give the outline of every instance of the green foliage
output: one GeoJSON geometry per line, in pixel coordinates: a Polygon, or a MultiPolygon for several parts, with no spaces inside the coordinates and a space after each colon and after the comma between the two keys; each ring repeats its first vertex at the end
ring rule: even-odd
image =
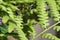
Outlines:
{"type": "Polygon", "coordinates": [[[53,29],[57,31],[60,31],[60,26],[55,26],[53,29]]]}
{"type": "Polygon", "coordinates": [[[30,33],[30,35],[32,35],[35,36],[36,35],[36,31],[33,25],[35,23],[35,20],[30,20],[29,18],[27,22],[27,25],[29,26],[30,29],[32,29],[30,31],[28,31],[30,33]],[[32,31],[31,31],[32,30],[32,31]]]}
{"type": "Polygon", "coordinates": [[[43,35],[42,33],[42,37],[54,40],[60,40],[60,39],[55,36],[52,34],[48,33],[44,33],[43,35]]]}
{"type": "Polygon", "coordinates": [[[11,22],[9,22],[8,27],[8,32],[11,33],[14,29],[16,25],[17,24],[15,24],[11,22]]]}
{"type": "Polygon", "coordinates": [[[38,16],[39,18],[38,19],[40,24],[42,28],[47,28],[45,27],[49,25],[48,20],[48,13],[44,10],[46,10],[45,6],[46,7],[45,1],[43,0],[37,0],[37,4],[38,16]]]}
{"type": "Polygon", "coordinates": [[[3,23],[5,23],[9,20],[9,16],[5,15],[5,17],[4,15],[2,19],[3,23]]]}
{"type": "Polygon", "coordinates": [[[42,37],[44,37],[44,38],[48,38],[53,40],[60,40],[60,38],[59,38],[55,36],[53,34],[50,34],[50,33],[43,33],[47,31],[53,27],[54,30],[57,30],[57,32],[60,31],[60,26],[56,24],[59,24],[60,23],[60,14],[59,14],[60,12],[59,11],[60,11],[60,0],[0,0],[0,37],[3,37],[4,36],[4,37],[7,37],[8,35],[11,35],[11,32],[13,34],[12,36],[15,35],[14,33],[16,33],[19,39],[18,40],[30,40],[28,39],[29,36],[33,36],[33,39],[32,40],[34,40],[34,38],[35,38],[41,35],[42,37]],[[39,35],[35,36],[37,33],[36,33],[36,30],[34,26],[35,24],[39,24],[42,29],[46,29],[38,35],[39,35]],[[52,26],[48,28],[47,26],[49,26],[49,20],[47,19],[52,18],[55,21],[59,23],[56,23],[55,25],[52,26]],[[47,9],[48,8],[48,9],[47,9]],[[56,25],[57,25],[57,26],[56,25]],[[15,31],[16,31],[16,32],[15,31]]]}
{"type": "Polygon", "coordinates": [[[60,15],[58,11],[57,5],[55,1],[56,0],[46,0],[46,1],[48,4],[50,8],[51,16],[53,20],[58,21],[59,21],[60,17],[59,18],[60,15]]]}

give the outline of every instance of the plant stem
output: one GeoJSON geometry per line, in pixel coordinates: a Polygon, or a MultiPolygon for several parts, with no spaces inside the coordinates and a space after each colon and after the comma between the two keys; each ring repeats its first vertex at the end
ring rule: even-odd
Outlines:
{"type": "Polygon", "coordinates": [[[60,23],[60,21],[58,22],[46,29],[42,32],[35,36],[32,40],[36,39],[38,37],[42,34],[44,33],[55,26],[60,23]]]}

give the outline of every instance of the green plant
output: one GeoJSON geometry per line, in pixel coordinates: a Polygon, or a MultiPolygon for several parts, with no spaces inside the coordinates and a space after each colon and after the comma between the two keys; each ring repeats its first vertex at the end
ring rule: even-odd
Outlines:
{"type": "MultiPolygon", "coordinates": [[[[33,40],[38,37],[41,36],[45,38],[48,38],[54,40],[60,40],[60,38],[57,37],[49,33],[44,33],[47,31],[52,28],[55,30],[57,30],[57,32],[60,31],[60,25],[58,25],[60,22],[60,11],[59,13],[60,9],[60,0],[0,0],[0,37],[7,37],[9,35],[15,36],[15,34],[18,38],[18,40],[28,40],[29,35],[30,36],[33,36],[33,39],[31,40],[33,40]],[[45,30],[43,31],[39,34],[37,35],[36,31],[34,27],[35,24],[37,24],[41,25],[41,28],[45,30]],[[54,19],[52,20],[56,21],[56,24],[52,25],[51,27],[47,28],[48,25],[49,27],[49,19],[48,21],[49,18],[54,19]],[[48,9],[45,7],[50,7],[48,9]]],[[[5,39],[0,39],[3,40],[5,39]]]]}

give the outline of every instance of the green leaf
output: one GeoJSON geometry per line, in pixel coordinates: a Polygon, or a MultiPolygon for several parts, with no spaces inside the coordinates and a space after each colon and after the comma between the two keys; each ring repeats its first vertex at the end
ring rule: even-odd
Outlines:
{"type": "Polygon", "coordinates": [[[11,33],[14,29],[16,25],[17,24],[15,24],[11,22],[9,22],[8,28],[8,32],[11,33]]]}
{"type": "Polygon", "coordinates": [[[5,36],[5,34],[0,34],[0,37],[5,36]]]}
{"type": "Polygon", "coordinates": [[[6,28],[4,28],[0,26],[0,29],[2,33],[6,33],[7,32],[6,28]]]}
{"type": "Polygon", "coordinates": [[[2,19],[3,23],[6,23],[9,19],[9,18],[6,14],[5,17],[4,15],[2,19]]]}

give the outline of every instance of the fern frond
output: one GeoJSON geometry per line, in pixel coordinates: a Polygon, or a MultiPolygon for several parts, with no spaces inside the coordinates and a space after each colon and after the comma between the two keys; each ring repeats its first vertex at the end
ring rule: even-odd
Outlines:
{"type": "Polygon", "coordinates": [[[41,35],[43,36],[41,37],[46,38],[54,40],[60,40],[60,39],[53,35],[49,33],[45,33],[41,35]]]}
{"type": "Polygon", "coordinates": [[[46,7],[45,1],[43,0],[37,0],[37,4],[38,16],[39,18],[38,19],[40,24],[42,28],[47,28],[45,27],[49,25],[48,20],[48,13],[44,10],[46,10],[45,6],[46,7]]]}
{"type": "Polygon", "coordinates": [[[56,0],[56,5],[57,3],[58,10],[60,10],[60,0],[56,0]]]}
{"type": "Polygon", "coordinates": [[[35,21],[36,20],[32,20],[28,19],[27,24],[31,30],[28,31],[30,34],[31,35],[35,36],[36,35],[36,31],[33,25],[34,25],[35,21]]]}
{"type": "Polygon", "coordinates": [[[54,26],[54,28],[53,29],[57,31],[60,31],[60,26],[54,26]]]}
{"type": "Polygon", "coordinates": [[[60,17],[58,10],[57,5],[55,1],[56,0],[46,0],[46,1],[48,4],[50,8],[51,16],[54,21],[59,21],[60,17]]]}
{"type": "Polygon", "coordinates": [[[56,0],[57,4],[60,5],[60,0],[56,0]]]}
{"type": "Polygon", "coordinates": [[[18,32],[18,36],[19,36],[21,40],[28,40],[25,33],[24,33],[22,29],[23,28],[22,21],[23,23],[22,19],[23,21],[22,16],[23,15],[19,15],[18,17],[17,15],[16,21],[17,25],[16,23],[17,26],[16,29],[18,32]]]}
{"type": "Polygon", "coordinates": [[[8,2],[12,3],[16,3],[14,4],[19,3],[31,3],[35,1],[36,0],[13,0],[8,2]]]}

